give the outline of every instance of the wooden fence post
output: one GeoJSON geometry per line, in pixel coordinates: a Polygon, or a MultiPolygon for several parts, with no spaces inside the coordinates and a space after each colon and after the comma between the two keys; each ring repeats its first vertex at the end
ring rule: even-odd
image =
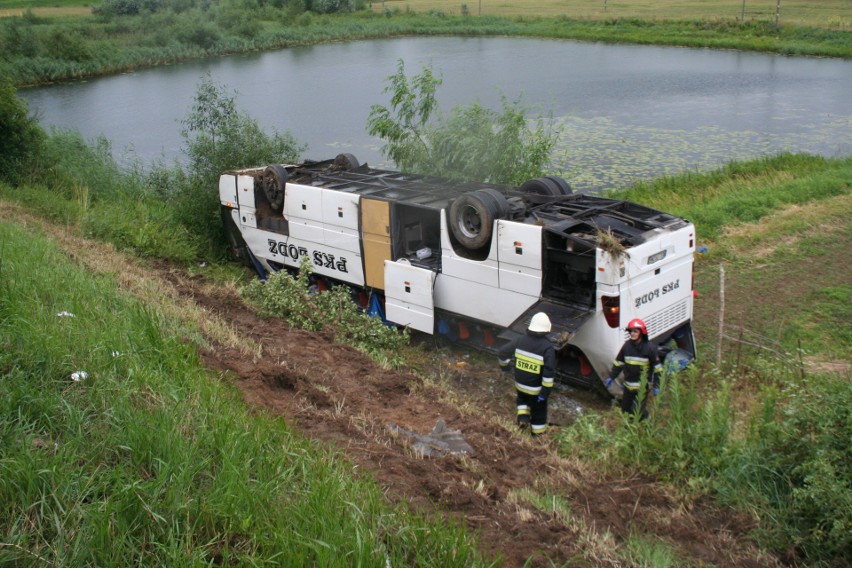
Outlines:
{"type": "Polygon", "coordinates": [[[724,333],[724,322],[725,300],[725,278],[724,265],[720,263],[720,300],[719,309],[718,332],[716,356],[717,366],[721,366],[722,354],[722,341],[724,333]]]}

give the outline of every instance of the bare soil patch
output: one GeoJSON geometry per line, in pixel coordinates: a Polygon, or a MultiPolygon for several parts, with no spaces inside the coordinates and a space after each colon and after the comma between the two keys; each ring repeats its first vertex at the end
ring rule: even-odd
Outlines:
{"type": "MultiPolygon", "coordinates": [[[[764,566],[774,563],[753,547],[746,537],[752,521],[704,503],[679,503],[662,485],[640,477],[606,478],[584,468],[581,458],[567,459],[558,455],[553,437],[533,440],[517,433],[513,426],[514,398],[511,383],[500,375],[495,361],[461,349],[444,346],[422,338],[423,348],[429,350],[436,377],[423,377],[410,372],[384,369],[350,346],[335,344],[329,335],[293,329],[284,321],[259,317],[230,290],[205,286],[202,278],[160,266],[159,274],[181,294],[240,330],[250,340],[263,346],[261,358],[250,357],[231,347],[213,344],[201,352],[206,365],[234,381],[249,405],[283,416],[301,434],[334,445],[383,487],[391,500],[406,500],[422,513],[450,515],[477,533],[483,550],[496,552],[508,566],[522,566],[531,557],[530,566],[571,565],[624,565],[613,549],[631,532],[654,535],[676,549],[689,565],[721,565],[764,566]],[[413,440],[394,431],[396,427],[426,436],[441,419],[450,429],[459,430],[473,453],[425,459],[411,448],[413,440]],[[518,497],[522,490],[565,497],[570,505],[570,519],[540,511],[518,497]]],[[[563,387],[554,395],[552,423],[567,425],[577,412],[592,405],[604,410],[609,405],[594,395],[563,387]]]]}

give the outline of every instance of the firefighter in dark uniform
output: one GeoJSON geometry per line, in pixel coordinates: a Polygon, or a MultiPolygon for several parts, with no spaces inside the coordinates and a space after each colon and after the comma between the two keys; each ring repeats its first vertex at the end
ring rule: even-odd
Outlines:
{"type": "Polygon", "coordinates": [[[523,430],[530,429],[533,436],[543,435],[547,428],[547,401],[554,384],[556,357],[554,347],[546,335],[551,329],[551,323],[546,313],[539,312],[532,317],[526,335],[521,336],[503,346],[499,352],[499,360],[502,370],[507,373],[512,371],[511,361],[515,361],[514,368],[517,408],[517,425],[523,430]]]}
{"type": "Polygon", "coordinates": [[[621,411],[635,416],[638,412],[641,420],[648,417],[646,405],[647,396],[642,392],[643,384],[646,392],[652,390],[656,396],[659,386],[659,377],[662,370],[662,366],[656,345],[649,341],[646,327],[642,319],[633,319],[628,324],[626,329],[631,337],[626,341],[616,356],[609,378],[605,380],[605,385],[608,389],[619,374],[624,373],[623,394],[621,402],[621,411]]]}

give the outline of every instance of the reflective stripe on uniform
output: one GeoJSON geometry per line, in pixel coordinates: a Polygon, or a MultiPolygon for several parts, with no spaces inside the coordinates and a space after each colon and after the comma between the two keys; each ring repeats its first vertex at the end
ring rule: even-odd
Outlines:
{"type": "Polygon", "coordinates": [[[515,365],[517,369],[536,375],[540,373],[544,360],[543,356],[530,352],[519,349],[516,349],[515,354],[516,363],[515,365]]]}
{"type": "Polygon", "coordinates": [[[541,390],[541,386],[533,386],[525,385],[516,381],[515,386],[517,390],[525,394],[532,395],[538,395],[541,390]]]}
{"type": "Polygon", "coordinates": [[[526,405],[521,404],[517,406],[517,415],[519,416],[526,415],[530,415],[531,411],[531,408],[527,405],[526,405]]]}
{"type": "Polygon", "coordinates": [[[530,425],[532,433],[535,434],[540,434],[544,433],[547,429],[547,425],[546,423],[544,424],[532,424],[530,425]]]}
{"type": "Polygon", "coordinates": [[[649,362],[647,358],[643,357],[627,356],[625,359],[625,364],[641,368],[638,375],[640,379],[639,381],[631,381],[625,380],[624,386],[630,390],[639,390],[641,382],[641,377],[647,376],[647,370],[649,367],[649,362]]]}
{"type": "Polygon", "coordinates": [[[542,386],[548,388],[552,388],[554,384],[554,378],[552,377],[543,377],[542,380],[542,386]]]}

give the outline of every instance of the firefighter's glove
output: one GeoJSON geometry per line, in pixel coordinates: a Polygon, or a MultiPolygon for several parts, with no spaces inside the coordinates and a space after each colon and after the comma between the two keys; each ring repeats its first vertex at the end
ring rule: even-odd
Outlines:
{"type": "Polygon", "coordinates": [[[611,377],[609,378],[607,378],[605,382],[605,386],[608,390],[610,388],[615,379],[611,377]]]}

